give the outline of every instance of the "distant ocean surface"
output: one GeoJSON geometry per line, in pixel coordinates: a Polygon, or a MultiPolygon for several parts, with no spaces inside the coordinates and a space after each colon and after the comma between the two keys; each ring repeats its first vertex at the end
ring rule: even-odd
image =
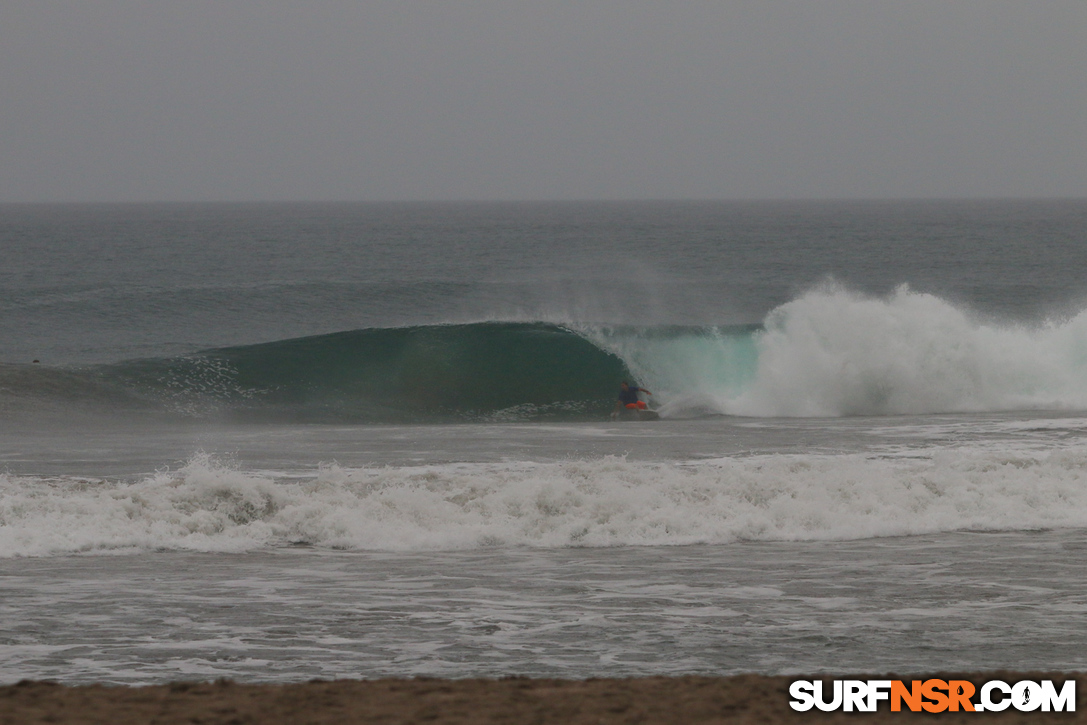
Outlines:
{"type": "Polygon", "coordinates": [[[226,676],[249,681],[292,681],[313,677],[663,674],[1087,667],[1087,637],[1079,624],[1087,603],[1087,201],[385,204],[0,205],[0,683],[27,677],[128,684],[226,676]],[[609,418],[622,379],[649,389],[659,422],[615,422],[609,418]]]}

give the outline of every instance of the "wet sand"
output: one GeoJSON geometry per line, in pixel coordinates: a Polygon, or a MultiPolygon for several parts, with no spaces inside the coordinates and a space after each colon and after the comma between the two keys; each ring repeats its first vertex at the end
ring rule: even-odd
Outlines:
{"type": "MultiPolygon", "coordinates": [[[[1012,710],[999,713],[956,713],[922,714],[889,712],[885,701],[877,713],[796,713],[789,708],[788,685],[796,678],[743,675],[731,677],[662,677],[574,680],[511,678],[496,680],[389,679],[365,681],[350,680],[279,685],[242,685],[227,681],[142,687],[64,686],[43,682],[25,682],[0,688],[0,723],[113,723],[117,725],[195,723],[206,725],[376,723],[476,723],[543,724],[654,723],[895,722],[920,720],[942,723],[985,723],[1087,722],[1087,706],[1074,713],[1022,713],[1012,710]]],[[[924,674],[924,678],[966,679],[977,684],[993,678],[1013,682],[1024,679],[1077,679],[1077,695],[1082,695],[1087,676],[1052,673],[1001,672],[924,674]]],[[[881,675],[870,679],[908,677],[881,675]]]]}

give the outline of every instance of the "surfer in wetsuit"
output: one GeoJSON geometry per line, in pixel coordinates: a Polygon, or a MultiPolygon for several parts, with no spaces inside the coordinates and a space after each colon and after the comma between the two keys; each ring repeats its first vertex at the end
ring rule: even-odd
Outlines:
{"type": "Polygon", "coordinates": [[[646,410],[647,406],[645,402],[639,399],[638,393],[643,392],[648,395],[653,395],[650,391],[644,388],[629,385],[626,381],[620,382],[620,390],[615,410],[612,415],[614,419],[623,409],[638,410],[646,410]]]}

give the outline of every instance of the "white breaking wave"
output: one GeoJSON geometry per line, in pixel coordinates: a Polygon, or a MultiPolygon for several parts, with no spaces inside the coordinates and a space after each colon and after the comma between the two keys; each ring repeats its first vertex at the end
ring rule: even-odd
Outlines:
{"type": "Polygon", "coordinates": [[[607,336],[588,332],[589,339],[621,357],[640,382],[653,391],[664,415],[682,416],[707,412],[749,416],[833,416],[1002,411],[1040,409],[1087,409],[1087,310],[1066,321],[1027,327],[982,322],[934,295],[915,293],[903,285],[887,298],[869,298],[831,285],[804,295],[770,312],[764,330],[745,336],[708,329],[703,334],[669,339],[607,336]]]}
{"type": "Polygon", "coordinates": [[[199,455],[177,471],[161,471],[137,483],[0,476],[0,556],[38,556],[69,553],[169,549],[226,552],[297,543],[362,550],[440,550],[503,546],[540,547],[721,544],[742,540],[811,540],[848,539],[965,530],[1006,530],[1087,526],[1087,445],[1039,453],[999,453],[977,449],[934,450],[929,458],[873,458],[860,455],[770,455],[687,463],[640,463],[612,457],[556,463],[483,464],[355,469],[327,466],[309,474],[289,476],[232,469],[199,455]]]}

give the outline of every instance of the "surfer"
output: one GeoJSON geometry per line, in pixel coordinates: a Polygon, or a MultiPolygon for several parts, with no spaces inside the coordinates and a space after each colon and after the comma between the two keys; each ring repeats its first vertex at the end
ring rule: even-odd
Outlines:
{"type": "Polygon", "coordinates": [[[638,394],[640,391],[648,395],[653,395],[650,391],[644,388],[629,385],[626,381],[620,382],[620,390],[615,410],[612,415],[613,418],[617,417],[620,412],[624,409],[637,410],[646,410],[647,406],[645,402],[639,399],[638,394]]]}

